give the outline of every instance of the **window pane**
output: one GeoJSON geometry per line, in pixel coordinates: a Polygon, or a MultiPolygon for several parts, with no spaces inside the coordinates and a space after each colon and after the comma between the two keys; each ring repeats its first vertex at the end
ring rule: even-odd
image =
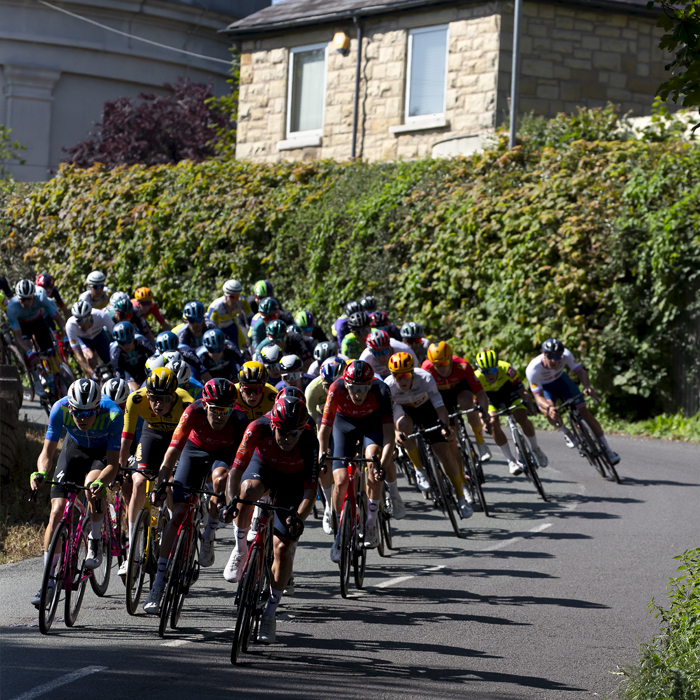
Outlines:
{"type": "Polygon", "coordinates": [[[321,48],[310,51],[294,53],[293,58],[291,121],[290,128],[292,132],[313,130],[322,128],[324,92],[325,49],[321,48]]]}
{"type": "Polygon", "coordinates": [[[435,30],[411,34],[412,50],[410,72],[409,104],[408,117],[442,113],[444,109],[444,94],[445,80],[447,28],[443,27],[435,30]]]}

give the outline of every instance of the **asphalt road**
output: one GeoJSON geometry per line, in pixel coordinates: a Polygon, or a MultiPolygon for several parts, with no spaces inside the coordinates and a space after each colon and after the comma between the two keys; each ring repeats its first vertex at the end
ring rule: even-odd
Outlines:
{"type": "Polygon", "coordinates": [[[383,560],[373,551],[369,556],[365,590],[344,601],[340,596],[337,567],[328,560],[330,541],[316,520],[307,527],[296,556],[296,595],[283,599],[278,613],[278,644],[255,648],[245,664],[232,668],[229,661],[234,589],[220,576],[232,545],[231,528],[219,533],[216,565],[203,571],[185,604],[179,630],[159,639],[156,618],[127,616],[123,600],[124,588],[115,573],[106,598],[97,599],[88,587],[77,625],[70,630],[57,620],[50,636],[41,636],[30,599],[40,584],[41,559],[0,567],[0,625],[2,629],[0,694],[3,700],[81,697],[187,700],[194,698],[356,698],[364,700],[484,698],[504,700],[538,698],[575,700],[611,693],[617,683],[616,665],[635,661],[639,639],[649,639],[657,630],[658,622],[645,611],[652,597],[665,602],[666,583],[677,567],[673,556],[700,545],[700,450],[697,446],[628,438],[611,438],[612,447],[621,454],[621,486],[603,480],[552,432],[539,439],[552,465],[541,473],[551,502],[543,503],[522,477],[511,478],[501,458],[487,468],[486,494],[494,512],[488,520],[479,512],[463,525],[464,539],[454,538],[447,522],[402,481],[409,516],[395,526],[395,553],[383,560]]]}

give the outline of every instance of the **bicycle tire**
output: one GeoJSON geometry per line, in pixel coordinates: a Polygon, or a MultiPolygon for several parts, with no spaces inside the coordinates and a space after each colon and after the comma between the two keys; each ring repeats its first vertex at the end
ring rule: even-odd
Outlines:
{"type": "Polygon", "coordinates": [[[352,556],[352,538],[351,505],[347,500],[343,508],[339,530],[341,556],[340,561],[340,579],[341,597],[346,598],[348,594],[352,556]]]}
{"type": "Polygon", "coordinates": [[[452,495],[452,485],[441,467],[437,466],[438,486],[441,492],[441,499],[444,503],[444,507],[443,511],[449,519],[455,534],[458,538],[462,537],[458,521],[456,515],[456,502],[452,495]]]}
{"type": "Polygon", "coordinates": [[[357,506],[358,516],[358,521],[356,525],[356,531],[353,540],[353,568],[355,585],[358,590],[361,590],[363,586],[366,568],[367,550],[364,545],[365,537],[365,526],[368,506],[366,494],[363,492],[359,494],[357,506]]]}
{"type": "Polygon", "coordinates": [[[481,462],[476,458],[476,454],[463,422],[460,421],[460,426],[458,432],[458,438],[459,446],[468,481],[467,487],[470,491],[473,501],[478,501],[486,517],[490,517],[490,513],[488,505],[486,501],[482,486],[483,480],[483,469],[481,469],[481,462]]]}
{"type": "Polygon", "coordinates": [[[136,615],[143,588],[148,561],[149,533],[150,519],[147,509],[142,509],[137,517],[133,532],[132,540],[127,561],[126,588],[126,605],[129,615],[136,615]]]}
{"type": "Polygon", "coordinates": [[[166,579],[166,584],[160,611],[159,636],[164,638],[167,625],[169,620],[173,602],[179,582],[181,565],[180,561],[184,548],[186,533],[184,528],[179,534],[174,553],[170,558],[166,579]]]}
{"type": "MultiPolygon", "coordinates": [[[[102,597],[106,594],[109,584],[113,558],[111,546],[111,538],[108,533],[107,518],[111,519],[110,510],[111,504],[107,509],[104,518],[101,537],[103,553],[103,557],[100,566],[92,570],[92,574],[90,577],[90,583],[93,590],[98,597],[102,597]]],[[[84,523],[90,522],[88,517],[84,523]]]]}
{"type": "Polygon", "coordinates": [[[197,535],[197,531],[194,527],[191,534],[187,556],[187,561],[184,561],[184,551],[182,557],[182,563],[184,563],[184,567],[181,565],[178,585],[174,596],[170,618],[170,625],[171,629],[177,629],[185,598],[189,591],[189,586],[193,582],[198,558],[198,549],[194,540],[197,535]]]}
{"type": "Polygon", "coordinates": [[[82,531],[76,538],[70,552],[72,563],[71,567],[74,577],[72,582],[70,591],[66,590],[65,597],[65,601],[64,620],[67,627],[73,627],[78,616],[84,596],[87,582],[87,576],[83,576],[84,563],[88,552],[86,531],[82,531]]]}
{"type": "Polygon", "coordinates": [[[65,522],[60,522],[52,538],[49,548],[47,562],[51,563],[57,553],[59,557],[54,570],[55,589],[51,603],[47,608],[46,604],[51,573],[50,565],[44,567],[42,579],[39,612],[39,627],[42,634],[48,634],[55,618],[63,585],[63,577],[65,569],[65,556],[68,533],[68,527],[65,522]]]}
{"type": "Polygon", "coordinates": [[[620,484],[620,478],[608,455],[607,450],[598,436],[594,432],[592,428],[585,419],[581,418],[581,426],[582,432],[586,432],[590,440],[595,447],[596,451],[595,457],[597,462],[600,466],[601,475],[605,477],[611,477],[616,483],[620,484]]]}
{"type": "Polygon", "coordinates": [[[425,443],[422,438],[417,438],[416,442],[419,454],[421,464],[422,464],[428,481],[430,485],[429,496],[433,501],[434,507],[444,510],[441,498],[441,493],[436,472],[434,470],[433,464],[429,458],[425,443]]]}
{"type": "Polygon", "coordinates": [[[32,401],[35,395],[33,379],[26,366],[23,355],[19,349],[11,344],[6,346],[5,361],[18,369],[23,390],[23,399],[26,401],[32,401]]]}
{"type": "Polygon", "coordinates": [[[547,502],[547,497],[539,475],[537,466],[534,458],[523,434],[518,427],[513,433],[516,450],[521,459],[525,472],[527,478],[535,487],[542,500],[547,502]]]}
{"type": "Polygon", "coordinates": [[[255,545],[251,550],[246,561],[238,592],[238,605],[231,654],[231,663],[235,665],[241,653],[247,651],[254,613],[256,605],[255,592],[258,565],[257,561],[260,554],[259,546],[255,545]]]}
{"type": "Polygon", "coordinates": [[[409,485],[417,486],[415,471],[413,465],[408,456],[404,453],[400,453],[395,461],[398,464],[399,468],[406,478],[409,485]]]}
{"type": "MultiPolygon", "coordinates": [[[[582,425],[585,421],[577,415],[576,421],[571,413],[569,413],[569,422],[570,428],[577,440],[581,456],[586,458],[589,464],[594,467],[601,477],[605,478],[605,470],[596,457],[597,448],[595,440],[592,439],[592,430],[590,433],[585,430],[582,425]]],[[[590,430],[590,428],[586,423],[586,427],[590,430]]]]}

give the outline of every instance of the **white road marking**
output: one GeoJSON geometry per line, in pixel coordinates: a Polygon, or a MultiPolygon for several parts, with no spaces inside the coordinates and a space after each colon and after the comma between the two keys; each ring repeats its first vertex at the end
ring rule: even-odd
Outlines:
{"type": "Polygon", "coordinates": [[[415,577],[415,575],[408,575],[404,576],[394,577],[384,581],[376,585],[377,588],[384,588],[392,586],[402,582],[406,581],[415,577]]]}
{"type": "Polygon", "coordinates": [[[30,700],[50,692],[64,685],[68,684],[86,676],[90,675],[108,668],[103,666],[88,666],[71,673],[65,675],[58,678],[53,681],[43,684],[12,699],[13,700],[30,700]]]}
{"type": "Polygon", "coordinates": [[[228,628],[206,633],[202,633],[180,639],[163,642],[162,646],[169,647],[180,647],[192,642],[201,641],[207,638],[234,631],[234,628],[228,628]]]}
{"type": "MultiPolygon", "coordinates": [[[[494,551],[511,545],[525,539],[525,536],[517,536],[519,537],[510,538],[497,543],[496,544],[477,551],[494,551]]],[[[554,523],[545,523],[528,530],[527,532],[535,533],[540,532],[552,526],[554,523]]]]}

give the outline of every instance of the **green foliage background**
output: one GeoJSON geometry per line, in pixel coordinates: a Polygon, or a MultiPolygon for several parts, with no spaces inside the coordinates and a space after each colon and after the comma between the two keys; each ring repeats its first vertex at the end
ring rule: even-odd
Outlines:
{"type": "Polygon", "coordinates": [[[508,152],[505,137],[497,138],[488,152],[468,158],[375,164],[322,162],[262,165],[222,160],[171,166],[80,170],[67,166],[49,183],[9,206],[8,215],[19,233],[33,231],[29,260],[54,274],[70,301],[83,289],[85,275],[94,268],[105,270],[111,288],[131,291],[141,285],[151,286],[170,319],[177,318],[185,301],[213,299],[225,278],[236,277],[249,289],[257,278],[271,279],[282,302],[289,310],[312,309],[327,327],[350,299],[372,292],[395,322],[421,320],[431,338],[452,338],[459,352],[469,357],[480,347],[492,347],[523,369],[544,338],[558,336],[583,359],[615,415],[640,419],[672,406],[679,369],[690,374],[697,371],[697,320],[700,310],[700,147],[673,138],[658,142],[626,140],[614,112],[605,109],[544,122],[532,120],[521,145],[508,152]]]}

